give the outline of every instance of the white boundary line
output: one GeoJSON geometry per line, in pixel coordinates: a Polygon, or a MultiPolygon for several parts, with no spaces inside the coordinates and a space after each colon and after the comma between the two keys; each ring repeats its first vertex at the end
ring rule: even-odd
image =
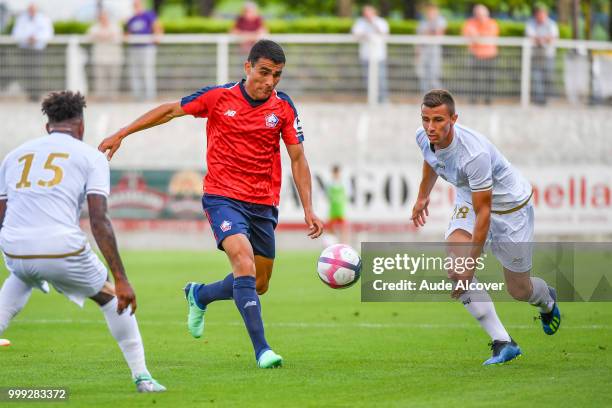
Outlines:
{"type": "MultiPolygon", "coordinates": [[[[272,322],[264,325],[267,327],[296,328],[304,329],[317,328],[330,328],[328,329],[343,328],[382,329],[395,329],[399,328],[414,329],[474,329],[480,327],[475,324],[429,324],[407,323],[376,323],[372,322],[340,323],[316,323],[294,322],[272,322]]],[[[55,319],[20,319],[12,322],[13,325],[48,324],[96,324],[105,325],[105,320],[55,319]]],[[[562,325],[562,330],[608,330],[612,329],[612,325],[596,325],[562,325]]],[[[172,322],[170,323],[158,321],[138,320],[139,325],[148,326],[186,326],[185,322],[172,322]]],[[[225,323],[207,322],[206,326],[243,326],[242,322],[229,322],[225,323]]],[[[534,323],[533,325],[505,325],[510,329],[526,329],[539,328],[539,324],[534,323]]]]}

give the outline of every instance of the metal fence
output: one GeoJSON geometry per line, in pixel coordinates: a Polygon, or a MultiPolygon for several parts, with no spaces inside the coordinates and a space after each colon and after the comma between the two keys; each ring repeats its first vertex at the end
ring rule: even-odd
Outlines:
{"type": "MultiPolygon", "coordinates": [[[[390,36],[377,43],[376,47],[386,47],[387,57],[384,61],[359,61],[359,41],[351,35],[277,35],[269,37],[282,44],[287,55],[287,63],[280,87],[294,97],[322,101],[367,102],[374,104],[388,101],[401,103],[418,101],[423,92],[434,87],[446,87],[457,96],[473,102],[529,105],[535,102],[606,103],[612,95],[612,43],[562,40],[555,42],[555,56],[547,57],[526,38],[507,38],[481,39],[483,43],[495,44],[498,48],[497,57],[486,60],[477,58],[470,53],[468,40],[461,37],[390,36]]],[[[133,41],[118,45],[111,58],[84,36],[57,36],[43,52],[19,49],[10,37],[0,37],[0,97],[10,98],[22,95],[36,101],[42,93],[55,89],[78,89],[101,99],[154,99],[158,97],[179,97],[207,85],[228,82],[242,77],[245,52],[240,37],[225,35],[166,35],[157,46],[149,46],[133,41]]]]}

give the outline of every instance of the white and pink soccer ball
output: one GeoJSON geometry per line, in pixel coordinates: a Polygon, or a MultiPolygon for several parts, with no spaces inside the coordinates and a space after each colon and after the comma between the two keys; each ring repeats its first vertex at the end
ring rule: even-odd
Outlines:
{"type": "Polygon", "coordinates": [[[359,254],[350,246],[343,244],[336,244],[326,248],[321,254],[318,260],[317,270],[320,279],[327,285],[332,288],[337,289],[346,288],[351,286],[359,280],[362,266],[361,260],[359,254]]]}

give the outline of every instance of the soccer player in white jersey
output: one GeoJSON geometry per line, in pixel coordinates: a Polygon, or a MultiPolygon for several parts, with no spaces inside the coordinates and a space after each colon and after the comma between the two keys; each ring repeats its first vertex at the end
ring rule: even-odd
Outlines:
{"type": "MultiPolygon", "coordinates": [[[[534,222],[534,210],[531,202],[532,188],[530,184],[486,138],[478,133],[456,123],[458,117],[452,95],[446,90],[432,90],[424,96],[421,108],[422,127],[417,130],[416,141],[424,156],[423,173],[417,200],[412,211],[412,220],[417,227],[425,225],[428,214],[429,196],[439,176],[456,187],[455,210],[445,236],[447,242],[456,255],[463,251],[463,255],[476,258],[480,255],[486,241],[490,242],[492,252],[502,265],[508,292],[515,300],[526,301],[539,308],[543,329],[546,334],[552,335],[558,330],[561,320],[555,292],[544,280],[529,275],[532,265],[532,249],[534,222]]],[[[491,299],[487,292],[456,289],[452,295],[462,301],[466,308],[478,321],[492,339],[492,356],[484,364],[497,364],[512,360],[521,354],[521,350],[511,338],[499,319],[491,299]]],[[[449,277],[455,281],[472,282],[476,280],[473,269],[460,274],[449,270],[449,277]]]]}
{"type": "Polygon", "coordinates": [[[34,287],[48,292],[48,282],[82,308],[85,298],[90,298],[99,305],[112,335],[117,342],[132,373],[138,392],[154,392],[165,391],[164,387],[152,378],[146,367],[143,345],[135,315],[136,307],[135,295],[128,281],[118,250],[113,229],[107,214],[107,197],[109,193],[110,177],[108,161],[102,153],[82,142],[84,131],[83,109],[86,101],[82,95],[68,91],[52,92],[42,103],[42,110],[48,117],[46,128],[49,135],[24,143],[5,157],[0,168],[0,244],[9,274],[0,291],[0,335],[4,332],[11,320],[27,303],[34,287]],[[84,200],[87,199],[91,229],[98,245],[114,277],[114,286],[109,282],[107,269],[92,251],[85,235],[79,226],[79,214],[84,200]]]}

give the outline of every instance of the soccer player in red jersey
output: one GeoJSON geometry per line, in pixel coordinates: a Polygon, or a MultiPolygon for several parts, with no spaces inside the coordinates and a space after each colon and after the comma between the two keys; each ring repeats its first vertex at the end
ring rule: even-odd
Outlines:
{"type": "Polygon", "coordinates": [[[244,65],[246,78],[239,82],[203,88],[180,101],[163,104],[145,114],[103,141],[98,148],[111,159],[125,137],[138,131],[163,124],[173,119],[187,114],[208,119],[206,128],[208,172],[204,181],[203,208],[213,230],[218,248],[226,252],[233,271],[222,280],[209,284],[188,283],[184,290],[189,304],[188,329],[195,338],[202,337],[204,326],[204,313],[208,305],[214,301],[233,298],[252,340],[258,367],[269,368],[282,366],[282,357],[273,352],[265,338],[258,294],[266,293],[272,272],[275,253],[275,240],[274,231],[277,224],[281,179],[280,142],[281,137],[291,160],[291,169],[304,211],[309,237],[318,238],[323,230],[323,225],[312,209],[311,190],[311,175],[302,145],[303,135],[297,112],[289,96],[274,89],[280,80],[285,61],[284,51],[276,42],[261,39],[252,48],[244,65]]]}

